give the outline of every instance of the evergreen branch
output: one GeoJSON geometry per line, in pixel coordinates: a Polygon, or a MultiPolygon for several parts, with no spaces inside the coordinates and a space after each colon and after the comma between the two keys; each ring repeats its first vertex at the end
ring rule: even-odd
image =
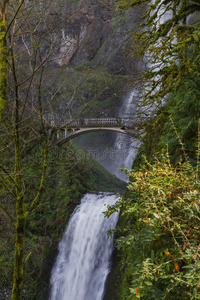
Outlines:
{"type": "Polygon", "coordinates": [[[187,156],[185,151],[184,146],[180,138],[174,123],[172,118],[170,115],[170,119],[172,123],[175,133],[181,146],[182,150],[184,154],[185,159],[187,162],[187,156]]]}

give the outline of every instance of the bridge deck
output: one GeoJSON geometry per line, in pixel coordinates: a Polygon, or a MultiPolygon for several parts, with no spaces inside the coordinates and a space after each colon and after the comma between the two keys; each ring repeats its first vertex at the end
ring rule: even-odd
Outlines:
{"type": "Polygon", "coordinates": [[[51,127],[57,127],[70,129],[83,128],[106,127],[113,127],[134,129],[137,127],[143,127],[141,123],[148,122],[149,122],[153,119],[150,117],[146,118],[142,117],[138,117],[133,119],[123,118],[104,118],[84,119],[82,118],[74,120],[67,120],[63,121],[55,120],[46,120],[51,127]]]}
{"type": "Polygon", "coordinates": [[[146,123],[152,122],[153,118],[151,117],[138,117],[133,119],[123,118],[97,118],[85,119],[83,118],[72,120],[67,119],[63,121],[54,119],[44,119],[47,126],[51,128],[50,132],[51,138],[55,138],[56,142],[56,145],[60,146],[69,140],[82,134],[91,132],[96,131],[107,131],[116,132],[129,135],[134,137],[138,129],[144,128],[144,122],[146,123]]]}

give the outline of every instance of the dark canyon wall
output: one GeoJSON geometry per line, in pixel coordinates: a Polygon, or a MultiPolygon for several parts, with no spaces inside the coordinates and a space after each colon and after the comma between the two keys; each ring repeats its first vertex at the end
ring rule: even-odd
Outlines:
{"type": "Polygon", "coordinates": [[[130,40],[132,28],[140,23],[141,9],[132,9],[125,13],[120,13],[116,8],[113,1],[109,1],[93,0],[95,1],[86,0],[80,1],[75,4],[74,1],[68,0],[63,10],[60,25],[60,34],[56,37],[60,40],[61,47],[57,56],[58,63],[60,66],[72,65],[76,66],[82,64],[90,62],[92,67],[102,66],[106,66],[111,73],[116,74],[134,74],[136,70],[136,65],[134,61],[131,57],[131,53],[134,49],[130,40]]]}

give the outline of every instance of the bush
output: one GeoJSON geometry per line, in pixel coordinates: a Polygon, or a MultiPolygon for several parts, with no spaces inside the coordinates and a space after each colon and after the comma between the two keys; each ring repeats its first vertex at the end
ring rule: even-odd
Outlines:
{"type": "Polygon", "coordinates": [[[116,241],[116,247],[121,250],[122,256],[123,272],[124,272],[120,295],[120,299],[157,299],[171,299],[175,300],[186,299],[200,299],[200,264],[199,260],[200,256],[200,215],[199,208],[200,204],[199,187],[199,181],[197,174],[188,162],[184,163],[181,161],[175,169],[171,164],[168,154],[162,154],[162,160],[155,159],[154,164],[150,164],[145,158],[141,168],[136,173],[133,169],[130,174],[130,180],[128,186],[128,191],[126,199],[122,199],[115,205],[108,208],[107,217],[116,210],[121,209],[121,224],[116,231],[118,237],[116,241]]]}

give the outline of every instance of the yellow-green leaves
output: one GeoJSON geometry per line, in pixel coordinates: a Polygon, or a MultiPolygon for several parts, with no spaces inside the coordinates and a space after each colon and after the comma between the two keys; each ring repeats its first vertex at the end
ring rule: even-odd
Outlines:
{"type": "MultiPolygon", "coordinates": [[[[155,162],[151,164],[145,159],[139,171],[132,170],[130,174],[130,181],[128,185],[129,191],[126,196],[122,201],[120,223],[116,231],[118,238],[116,242],[116,247],[122,252],[123,270],[123,291],[124,299],[150,299],[159,300],[164,299],[168,300],[175,299],[200,299],[200,294],[193,291],[200,279],[200,267],[199,263],[200,257],[199,250],[200,228],[200,217],[199,213],[200,199],[200,192],[199,194],[200,183],[195,178],[193,168],[187,163],[180,162],[176,169],[171,164],[167,153],[163,152],[161,159],[155,158],[155,162]]],[[[115,211],[114,206],[111,211],[115,211]]]]}

